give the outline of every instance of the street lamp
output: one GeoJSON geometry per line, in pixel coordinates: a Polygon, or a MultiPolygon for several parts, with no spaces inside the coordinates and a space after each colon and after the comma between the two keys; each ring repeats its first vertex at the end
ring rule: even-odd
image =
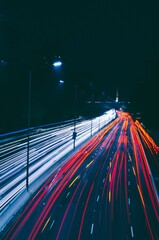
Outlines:
{"type": "Polygon", "coordinates": [[[30,70],[29,75],[29,79],[28,94],[28,129],[27,134],[28,132],[27,139],[27,158],[26,173],[26,186],[28,192],[29,182],[29,155],[30,139],[30,122],[31,106],[31,83],[32,77],[32,73],[30,70]]]}
{"type": "Polygon", "coordinates": [[[59,80],[59,83],[63,84],[64,82],[64,80],[59,80]]]}
{"type": "MultiPolygon", "coordinates": [[[[28,118],[27,135],[27,156],[26,173],[26,186],[28,192],[29,189],[29,155],[30,151],[29,153],[30,143],[30,130],[31,114],[31,93],[32,77],[32,71],[29,71],[29,77],[28,94],[28,118]]],[[[55,61],[52,65],[55,67],[59,67],[63,64],[62,63],[59,59],[58,61],[55,61]]],[[[61,83],[64,83],[64,81],[62,80],[58,81],[61,83]]]]}
{"type": "Polygon", "coordinates": [[[73,137],[72,137],[74,141],[73,142],[73,147],[75,151],[75,142],[77,134],[76,129],[76,121],[77,107],[77,85],[73,86],[75,87],[74,92],[74,126],[73,137]]]}
{"type": "Polygon", "coordinates": [[[57,61],[53,63],[53,65],[54,67],[58,67],[62,65],[62,62],[61,61],[57,61]]]}

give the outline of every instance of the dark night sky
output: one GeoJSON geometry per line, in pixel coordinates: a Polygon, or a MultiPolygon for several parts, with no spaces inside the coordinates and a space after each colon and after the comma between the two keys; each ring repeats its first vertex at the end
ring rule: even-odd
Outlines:
{"type": "MultiPolygon", "coordinates": [[[[18,72],[19,79],[22,79],[23,73],[23,66],[30,65],[42,56],[53,58],[55,54],[60,54],[64,62],[62,76],[68,84],[76,82],[83,85],[86,90],[91,81],[98,93],[103,92],[115,99],[116,88],[119,88],[119,96],[120,100],[127,99],[139,106],[148,114],[158,110],[157,84],[159,77],[159,0],[150,1],[136,0],[132,1],[122,0],[101,0],[69,1],[57,1],[53,0],[37,1],[13,1],[1,0],[2,4],[0,12],[0,28],[1,32],[0,41],[0,49],[1,59],[6,59],[8,62],[16,64],[14,71],[8,70],[4,73],[4,67],[1,62],[1,70],[2,74],[1,83],[1,88],[5,88],[2,95],[7,91],[9,99],[11,90],[7,89],[13,86],[15,93],[17,88],[20,90],[24,88],[25,84],[21,84],[15,87],[13,83],[17,77],[16,72],[18,72]]],[[[43,88],[43,83],[39,83],[39,87],[43,88]]]]}

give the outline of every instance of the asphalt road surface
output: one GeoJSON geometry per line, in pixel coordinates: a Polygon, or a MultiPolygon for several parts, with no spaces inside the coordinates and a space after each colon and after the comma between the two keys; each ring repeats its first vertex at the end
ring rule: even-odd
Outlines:
{"type": "Polygon", "coordinates": [[[54,172],[44,185],[40,188],[36,194],[19,216],[15,216],[15,221],[6,232],[2,239],[30,240],[37,239],[55,239],[72,240],[81,239],[85,240],[90,239],[120,240],[137,239],[141,240],[152,239],[159,239],[159,202],[157,185],[152,176],[159,170],[159,148],[138,121],[134,122],[129,114],[124,112],[118,111],[118,117],[97,134],[90,140],[70,159],[54,172]]]}

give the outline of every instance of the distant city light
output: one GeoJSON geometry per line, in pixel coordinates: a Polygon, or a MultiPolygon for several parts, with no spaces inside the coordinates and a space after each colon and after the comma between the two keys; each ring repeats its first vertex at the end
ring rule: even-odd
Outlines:
{"type": "Polygon", "coordinates": [[[58,62],[54,62],[53,64],[56,68],[57,67],[62,65],[62,62],[60,61],[56,61],[58,62]]]}

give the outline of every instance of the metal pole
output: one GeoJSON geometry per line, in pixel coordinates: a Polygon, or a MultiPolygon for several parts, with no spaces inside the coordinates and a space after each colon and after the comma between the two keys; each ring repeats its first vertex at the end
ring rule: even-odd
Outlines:
{"type": "MultiPolygon", "coordinates": [[[[74,134],[76,130],[76,126],[75,117],[74,119],[74,134]]],[[[73,147],[75,150],[75,134],[73,140],[74,140],[73,143],[73,147]]]]}
{"type": "Polygon", "coordinates": [[[92,133],[93,119],[93,100],[91,100],[91,136],[92,138],[92,133]]]}
{"type": "Polygon", "coordinates": [[[74,140],[73,144],[73,148],[75,149],[75,145],[76,135],[76,119],[77,105],[77,85],[75,85],[75,89],[74,96],[75,94],[74,98],[75,96],[74,103],[74,136],[73,140],[74,140]]]}
{"type": "Polygon", "coordinates": [[[30,121],[31,105],[31,83],[32,75],[30,70],[29,75],[29,79],[28,94],[28,131],[27,146],[27,157],[26,172],[26,186],[28,192],[29,186],[29,155],[30,139],[30,121]]]}
{"type": "Polygon", "coordinates": [[[100,131],[100,115],[99,118],[99,124],[98,128],[100,131]]]}
{"type": "Polygon", "coordinates": [[[91,119],[91,138],[92,136],[92,117],[91,119]]]}

